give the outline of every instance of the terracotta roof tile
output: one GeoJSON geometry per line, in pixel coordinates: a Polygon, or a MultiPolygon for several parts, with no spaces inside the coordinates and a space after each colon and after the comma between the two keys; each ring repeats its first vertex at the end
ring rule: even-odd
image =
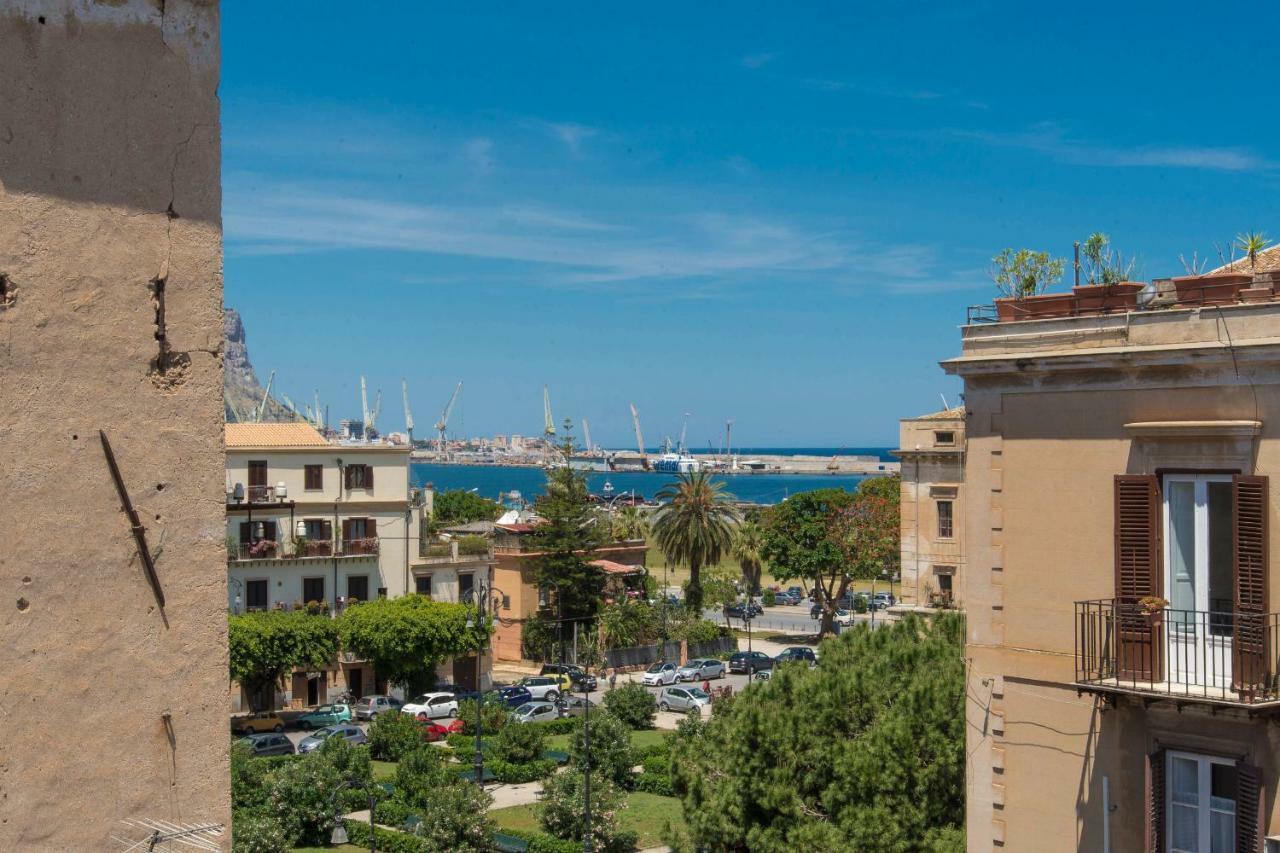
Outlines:
{"type": "Polygon", "coordinates": [[[225,425],[225,444],[228,449],[245,448],[267,448],[328,447],[329,443],[309,424],[298,422],[280,422],[278,423],[229,423],[225,425]]]}
{"type": "Polygon", "coordinates": [[[600,559],[592,561],[592,565],[598,566],[607,573],[621,575],[638,573],[642,572],[641,566],[631,566],[622,564],[609,560],[600,559]]]}
{"type": "Polygon", "coordinates": [[[1251,273],[1255,272],[1259,273],[1280,271],[1280,243],[1257,253],[1255,264],[1252,268],[1247,257],[1237,259],[1232,262],[1214,269],[1210,273],[1228,272],[1251,273]]]}

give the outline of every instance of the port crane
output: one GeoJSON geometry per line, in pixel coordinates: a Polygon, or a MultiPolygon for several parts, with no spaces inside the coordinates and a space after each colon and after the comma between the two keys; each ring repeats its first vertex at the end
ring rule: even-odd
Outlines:
{"type": "Polygon", "coordinates": [[[731,419],[726,421],[725,443],[726,463],[732,467],[731,433],[733,422],[731,419]]]}
{"type": "Polygon", "coordinates": [[[691,413],[685,411],[678,447],[678,453],[682,454],[686,454],[687,450],[686,445],[687,423],[691,413]]]}
{"type": "Polygon", "coordinates": [[[376,434],[376,423],[380,413],[381,405],[381,391],[379,388],[376,393],[374,406],[370,414],[368,423],[366,428],[366,432],[372,432],[376,434]]]}
{"type": "Polygon", "coordinates": [[[586,453],[591,454],[595,451],[594,450],[591,439],[588,420],[584,417],[582,421],[586,453]]]}
{"type": "Polygon", "coordinates": [[[414,423],[410,407],[407,388],[407,381],[402,377],[402,389],[406,429],[411,450],[413,447],[413,437],[414,423]]]}
{"type": "Polygon", "coordinates": [[[554,436],[556,432],[553,418],[548,386],[544,385],[544,435],[550,438],[554,436]]]}
{"type": "Polygon", "coordinates": [[[450,399],[444,408],[441,417],[434,427],[438,434],[437,451],[444,453],[446,440],[446,430],[449,418],[453,408],[463,386],[463,382],[459,381],[450,399]]]}
{"type": "Polygon", "coordinates": [[[649,464],[642,435],[638,411],[633,402],[630,407],[635,433],[638,451],[640,456],[642,465],[647,471],[649,464]]]}
{"type": "Polygon", "coordinates": [[[274,379],[275,371],[272,370],[262,398],[256,409],[254,416],[254,422],[261,422],[266,410],[267,404],[274,379]]]}
{"type": "Polygon", "coordinates": [[[362,411],[362,420],[361,424],[362,438],[367,440],[370,427],[370,412],[368,404],[367,395],[366,382],[365,378],[362,374],[360,378],[360,383],[362,411]]]}

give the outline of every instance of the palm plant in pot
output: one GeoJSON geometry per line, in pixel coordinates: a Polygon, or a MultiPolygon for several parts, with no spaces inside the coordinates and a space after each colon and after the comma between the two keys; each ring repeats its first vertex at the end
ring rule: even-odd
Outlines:
{"type": "Polygon", "coordinates": [[[1238,235],[1231,248],[1231,261],[1217,271],[1206,274],[1185,276],[1173,279],[1179,305],[1222,304],[1236,303],[1246,296],[1242,292],[1253,286],[1253,271],[1256,267],[1257,254],[1269,245],[1270,241],[1258,231],[1238,235]],[[1237,250],[1249,260],[1250,268],[1246,270],[1236,262],[1237,250]]]}
{"type": "Polygon", "coordinates": [[[989,274],[1003,297],[995,299],[999,319],[1003,321],[1029,317],[1063,315],[1071,313],[1074,307],[1074,297],[1070,294],[1043,294],[1046,288],[1060,279],[1066,264],[1062,259],[1053,259],[1047,252],[1024,249],[1014,250],[1007,247],[992,259],[989,274]]]}
{"type": "Polygon", "coordinates": [[[1127,311],[1136,309],[1138,295],[1142,290],[1145,284],[1129,280],[1136,266],[1136,258],[1125,259],[1122,254],[1111,247],[1108,236],[1100,232],[1095,232],[1081,245],[1086,284],[1073,287],[1078,309],[1096,311],[1127,311]]]}

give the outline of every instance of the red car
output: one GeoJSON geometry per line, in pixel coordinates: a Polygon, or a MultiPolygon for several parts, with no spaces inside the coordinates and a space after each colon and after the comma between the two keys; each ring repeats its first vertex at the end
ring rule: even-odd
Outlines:
{"type": "Polygon", "coordinates": [[[462,720],[456,718],[448,721],[447,726],[436,722],[427,721],[420,724],[424,741],[429,743],[441,740],[450,734],[463,732],[464,724],[462,720]]]}

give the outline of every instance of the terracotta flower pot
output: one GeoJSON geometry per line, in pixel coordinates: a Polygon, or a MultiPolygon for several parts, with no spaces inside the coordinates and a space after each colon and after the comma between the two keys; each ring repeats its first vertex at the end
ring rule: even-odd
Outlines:
{"type": "Polygon", "coordinates": [[[1240,273],[1232,272],[1195,276],[1175,277],[1173,281],[1177,296],[1177,305],[1200,305],[1231,304],[1240,301],[1240,290],[1252,286],[1253,278],[1251,273],[1240,273]]]}
{"type": "Polygon", "coordinates": [[[1038,319],[1072,315],[1076,308],[1076,300],[1074,294],[1054,293],[1017,298],[1011,297],[995,299],[998,320],[1002,322],[1030,319],[1038,319]]]}
{"type": "Polygon", "coordinates": [[[1136,310],[1138,295],[1146,285],[1140,282],[1118,282],[1118,283],[1094,285],[1085,285],[1073,287],[1073,294],[1076,298],[1078,311],[1120,312],[1136,310]]]}

